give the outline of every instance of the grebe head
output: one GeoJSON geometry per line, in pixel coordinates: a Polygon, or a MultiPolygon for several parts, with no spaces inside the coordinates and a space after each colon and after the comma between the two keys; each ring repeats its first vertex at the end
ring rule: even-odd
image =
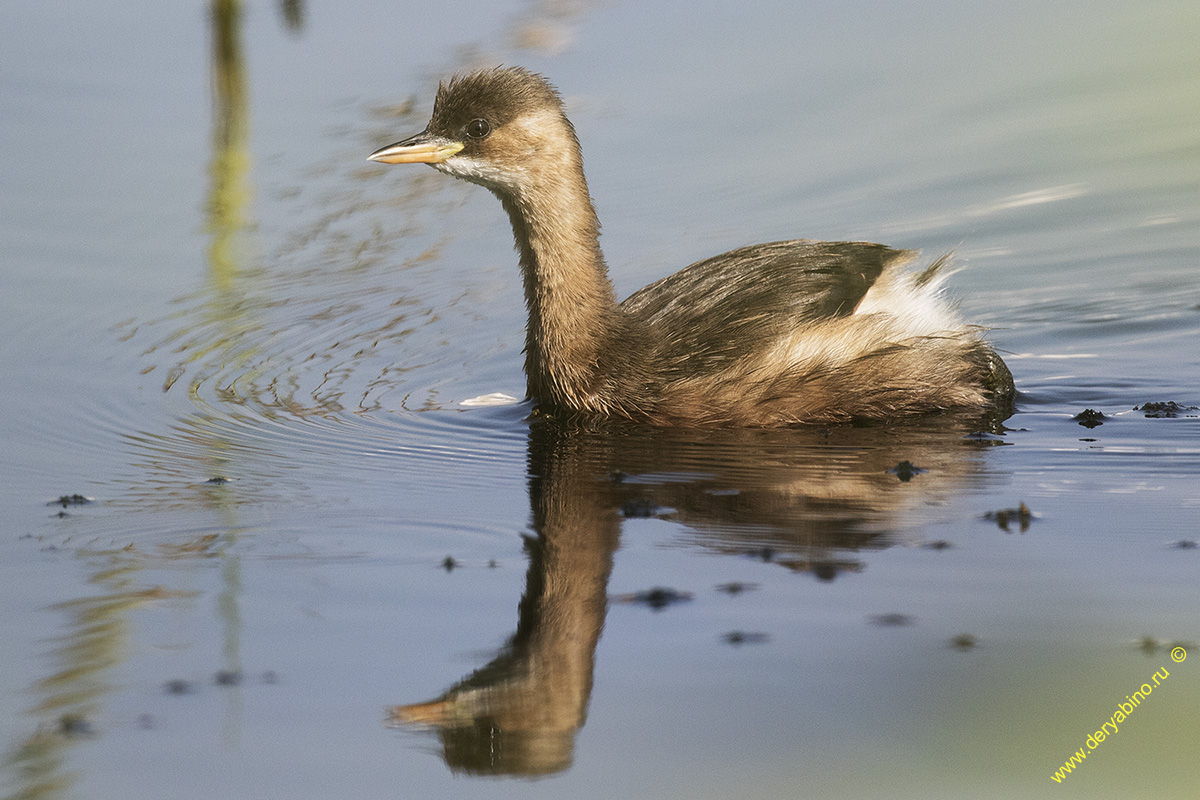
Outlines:
{"type": "Polygon", "coordinates": [[[570,166],[578,167],[578,142],[570,122],[565,118],[560,94],[541,76],[520,68],[499,68],[453,78],[440,84],[430,122],[424,131],[400,142],[382,148],[369,156],[369,160],[387,163],[427,163],[441,171],[504,194],[516,195],[570,166]]]}

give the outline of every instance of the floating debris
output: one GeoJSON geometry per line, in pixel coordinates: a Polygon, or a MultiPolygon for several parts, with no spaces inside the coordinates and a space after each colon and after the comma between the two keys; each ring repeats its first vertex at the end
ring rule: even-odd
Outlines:
{"type": "Polygon", "coordinates": [[[693,597],[692,593],[680,591],[665,587],[655,587],[646,591],[617,595],[612,598],[614,602],[620,603],[645,605],[656,611],[662,610],[668,606],[674,604],[691,601],[693,597]]]}
{"type": "Polygon", "coordinates": [[[963,438],[967,440],[981,443],[996,444],[1006,444],[1008,443],[1003,436],[987,431],[975,431],[965,435],[963,438]]]}
{"type": "Polygon", "coordinates": [[[240,671],[234,670],[219,670],[214,677],[215,684],[221,686],[236,686],[241,684],[243,679],[243,675],[240,671]]]}
{"type": "Polygon", "coordinates": [[[906,614],[893,612],[891,613],[886,613],[870,615],[867,619],[873,624],[882,627],[899,627],[911,625],[916,621],[914,616],[906,614]]]}
{"type": "Polygon", "coordinates": [[[1147,656],[1152,656],[1159,652],[1167,653],[1177,648],[1182,648],[1185,650],[1191,650],[1196,648],[1195,643],[1184,641],[1171,641],[1159,640],[1151,636],[1144,636],[1136,641],[1137,648],[1147,656]]]}
{"type": "Polygon", "coordinates": [[[1080,425],[1090,429],[1100,426],[1107,417],[1102,413],[1093,409],[1088,408],[1071,418],[1080,425]]]}
{"type": "Polygon", "coordinates": [[[1142,411],[1147,418],[1175,418],[1181,415],[1187,416],[1186,412],[1200,410],[1195,406],[1187,406],[1179,404],[1174,401],[1150,402],[1134,407],[1133,411],[1142,411]]]}
{"type": "Polygon", "coordinates": [[[1027,532],[1034,515],[1025,503],[1021,502],[1017,509],[1002,509],[985,513],[983,518],[997,523],[1000,528],[1006,532],[1010,531],[1010,523],[1017,522],[1021,533],[1027,532]]]}
{"type": "Polygon", "coordinates": [[[757,583],[732,582],[716,585],[717,590],[730,595],[736,595],[759,588],[757,583]]]}
{"type": "Polygon", "coordinates": [[[621,513],[624,518],[650,518],[656,516],[660,511],[659,507],[648,499],[644,498],[635,498],[624,503],[621,507],[621,513]]]}
{"type": "Polygon", "coordinates": [[[1171,547],[1178,549],[1197,549],[1200,545],[1196,540],[1182,539],[1171,544],[1171,547]]]}
{"type": "Polygon", "coordinates": [[[448,573],[461,566],[461,562],[459,562],[449,555],[447,555],[441,563],[441,567],[448,573]]]}
{"type": "Polygon", "coordinates": [[[837,560],[825,559],[817,560],[795,559],[781,559],[776,562],[795,573],[806,572],[810,573],[819,580],[827,582],[832,581],[844,572],[862,572],[865,566],[860,562],[848,560],[837,560]]]}
{"type": "Polygon", "coordinates": [[[64,736],[73,738],[78,737],[93,737],[96,733],[92,724],[83,714],[75,713],[66,713],[59,717],[57,727],[58,732],[64,736]]]}
{"type": "Polygon", "coordinates": [[[946,540],[939,539],[921,543],[921,548],[939,551],[953,548],[954,544],[946,540]]]}
{"type": "Polygon", "coordinates": [[[47,506],[60,506],[64,508],[71,506],[78,506],[92,503],[94,499],[75,493],[76,494],[63,495],[58,498],[47,503],[47,506]]]}
{"type": "Polygon", "coordinates": [[[214,476],[205,481],[206,484],[217,485],[223,485],[230,482],[231,479],[223,476],[214,476]]]}
{"type": "Polygon", "coordinates": [[[764,547],[751,549],[745,552],[747,556],[760,560],[766,563],[772,562],[775,557],[776,553],[775,549],[765,545],[764,547]]]}
{"type": "Polygon", "coordinates": [[[978,646],[979,640],[976,636],[968,633],[960,633],[950,638],[949,642],[950,646],[958,650],[963,651],[970,650],[978,646]]]}
{"type": "Polygon", "coordinates": [[[748,644],[760,644],[768,642],[771,638],[768,634],[761,632],[752,632],[736,630],[722,634],[721,639],[726,643],[736,647],[748,644]]]}
{"type": "Polygon", "coordinates": [[[183,695],[192,693],[195,688],[191,682],[183,679],[173,679],[166,682],[163,687],[166,693],[174,695],[183,695]]]}
{"type": "Polygon", "coordinates": [[[890,474],[895,474],[901,482],[908,482],[914,477],[927,471],[927,470],[916,466],[910,461],[906,460],[902,460],[895,466],[886,471],[890,474]]]}

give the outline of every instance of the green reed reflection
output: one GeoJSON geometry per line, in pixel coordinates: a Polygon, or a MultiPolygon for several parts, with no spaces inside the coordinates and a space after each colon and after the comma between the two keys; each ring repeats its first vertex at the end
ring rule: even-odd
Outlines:
{"type": "Polygon", "coordinates": [[[137,576],[144,566],[143,555],[131,547],[112,551],[80,551],[91,575],[90,582],[100,589],[100,593],[59,603],[52,608],[67,615],[66,631],[57,640],[51,655],[55,671],[35,684],[35,694],[41,698],[30,712],[40,720],[36,731],[22,742],[8,760],[19,778],[19,787],[10,800],[41,800],[62,796],[80,777],[66,766],[70,749],[97,734],[94,721],[106,696],[113,688],[106,679],[107,672],[127,659],[131,612],[162,599],[184,596],[160,587],[138,589],[137,576]]]}
{"type": "MultiPolygon", "coordinates": [[[[161,587],[139,588],[138,575],[150,560],[192,557],[199,550],[223,558],[222,585],[216,608],[224,627],[223,661],[226,674],[240,674],[240,561],[225,552],[236,543],[238,528],[233,518],[234,506],[223,492],[207,493],[208,501],[220,510],[226,533],[215,537],[201,536],[175,550],[164,549],[152,555],[131,546],[114,550],[83,549],[77,552],[99,593],[58,603],[51,609],[67,616],[66,629],[50,652],[52,673],[38,681],[33,690],[38,700],[28,712],[38,719],[37,729],[16,747],[6,760],[16,778],[16,790],[5,800],[48,800],[64,796],[82,777],[67,764],[71,749],[99,734],[96,722],[113,687],[106,678],[110,671],[128,660],[132,611],[160,600],[188,595],[161,587]]],[[[211,239],[207,255],[212,285],[222,297],[230,297],[246,257],[243,235],[248,228],[251,197],[248,102],[241,35],[242,5],[238,0],[213,0],[210,12],[212,43],[213,130],[210,192],[206,208],[211,239]]],[[[205,459],[213,468],[227,464],[229,448],[218,435],[206,440],[205,459]]],[[[236,739],[240,696],[233,690],[226,740],[236,739]]],[[[301,19],[301,4],[291,2],[291,18],[301,19]]],[[[240,306],[233,302],[221,304],[223,317],[240,306]]]]}

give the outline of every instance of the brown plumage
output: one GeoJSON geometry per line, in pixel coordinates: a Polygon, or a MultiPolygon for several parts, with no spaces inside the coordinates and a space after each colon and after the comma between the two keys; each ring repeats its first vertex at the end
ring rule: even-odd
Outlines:
{"type": "Polygon", "coordinates": [[[700,261],[617,302],[599,245],[599,225],[584,177],[580,145],[557,92],[543,77],[518,68],[502,68],[456,77],[440,86],[430,123],[423,132],[369,156],[383,163],[422,163],[492,190],[509,214],[519,254],[529,317],[525,349],[529,396],[548,410],[673,425],[769,426],[866,418],[882,419],[952,409],[1011,405],[1014,384],[1007,369],[976,328],[963,324],[939,293],[945,258],[918,272],[904,269],[917,254],[871,243],[796,240],[749,246],[700,261]]]}

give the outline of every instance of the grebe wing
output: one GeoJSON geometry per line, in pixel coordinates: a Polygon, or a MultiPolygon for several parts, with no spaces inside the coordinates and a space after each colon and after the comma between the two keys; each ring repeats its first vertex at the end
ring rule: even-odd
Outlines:
{"type": "Polygon", "coordinates": [[[827,242],[807,240],[794,240],[748,246],[699,261],[634,293],[621,304],[622,309],[659,332],[664,358],[689,361],[693,369],[708,359],[723,362],[772,343],[774,338],[801,325],[849,315],[884,271],[914,260],[918,253],[866,242],[827,242]]]}

